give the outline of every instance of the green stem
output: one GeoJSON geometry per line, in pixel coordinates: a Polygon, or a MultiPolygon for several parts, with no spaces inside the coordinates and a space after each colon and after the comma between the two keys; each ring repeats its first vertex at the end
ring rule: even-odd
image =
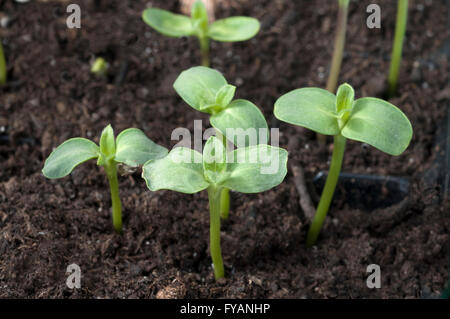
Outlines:
{"type": "MultiPolygon", "coordinates": [[[[223,188],[221,192],[220,203],[220,212],[221,218],[225,220],[228,219],[229,215],[230,203],[230,190],[226,188],[223,188]]],[[[225,136],[221,134],[219,130],[216,130],[216,132],[217,138],[221,139],[222,142],[225,148],[226,151],[227,149],[227,140],[225,136]]]]}
{"type": "Polygon", "coordinates": [[[388,81],[389,89],[388,93],[390,98],[395,95],[397,88],[398,75],[401,62],[402,54],[403,43],[406,30],[408,10],[408,0],[398,0],[397,16],[396,21],[395,33],[389,73],[388,81]]]}
{"type": "Polygon", "coordinates": [[[121,233],[122,231],[122,208],[120,199],[119,194],[119,189],[117,171],[117,163],[114,161],[109,161],[104,167],[106,172],[110,187],[111,198],[112,204],[112,213],[113,225],[116,232],[121,233]]]}
{"type": "Polygon", "coordinates": [[[202,66],[209,67],[210,65],[209,50],[210,52],[209,44],[209,40],[207,36],[201,36],[203,37],[199,37],[200,46],[202,57],[202,66]]]}
{"type": "Polygon", "coordinates": [[[225,220],[228,219],[229,215],[230,203],[230,190],[226,188],[223,188],[221,192],[220,203],[220,212],[221,218],[225,220]]]}
{"type": "Polygon", "coordinates": [[[345,150],[346,138],[339,134],[339,135],[334,136],[334,147],[333,151],[331,164],[327,179],[315,214],[314,218],[307,235],[307,246],[311,246],[315,244],[321,229],[331,203],[342,165],[343,156],[345,150]]]}
{"type": "Polygon", "coordinates": [[[220,198],[222,189],[211,186],[208,189],[208,194],[210,210],[210,249],[211,257],[213,262],[215,279],[217,280],[224,277],[224,269],[221,251],[220,238],[220,198]]]}
{"type": "Polygon", "coordinates": [[[3,47],[1,40],[0,38],[0,85],[4,85],[6,83],[7,79],[7,75],[6,62],[4,54],[3,47]]]}
{"type": "Polygon", "coordinates": [[[347,24],[348,12],[348,8],[349,0],[339,0],[339,4],[337,24],[337,29],[334,46],[331,68],[327,83],[326,89],[334,94],[336,90],[340,71],[342,62],[343,54],[345,43],[347,24]]]}

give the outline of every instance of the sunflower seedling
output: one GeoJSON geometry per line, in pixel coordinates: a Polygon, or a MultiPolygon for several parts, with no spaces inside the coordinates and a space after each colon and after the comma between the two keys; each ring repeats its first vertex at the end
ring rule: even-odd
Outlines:
{"type": "Polygon", "coordinates": [[[220,138],[212,136],[207,141],[203,149],[203,154],[189,148],[179,147],[175,148],[164,158],[146,163],[143,167],[142,175],[146,182],[149,189],[153,191],[164,189],[190,194],[206,190],[208,193],[210,213],[210,251],[213,263],[215,278],[218,279],[224,277],[224,268],[222,258],[220,242],[220,204],[221,190],[225,188],[244,193],[259,193],[270,189],[280,184],[283,180],[287,172],[287,150],[262,144],[237,149],[231,152],[227,152],[220,138]]]}
{"type": "Polygon", "coordinates": [[[275,103],[274,114],[279,120],[292,124],[305,127],[321,134],[334,136],[334,146],[329,173],[313,220],[307,236],[307,245],[310,246],[315,244],[330,205],[338,179],[341,168],[347,138],[366,143],[388,154],[396,156],[401,154],[408,146],[412,137],[412,127],[408,119],[402,111],[395,106],[383,100],[369,97],[354,100],[354,90],[349,84],[342,84],[335,95],[328,91],[318,88],[303,88],[294,90],[280,97],[275,103]]]}
{"type": "Polygon", "coordinates": [[[210,40],[225,42],[234,42],[247,40],[255,36],[258,32],[260,28],[260,23],[256,18],[238,16],[226,18],[209,23],[208,18],[207,11],[202,1],[198,0],[193,4],[191,12],[191,17],[172,13],[168,11],[156,8],[149,8],[144,11],[142,16],[145,23],[164,35],[171,37],[196,36],[198,38],[202,55],[202,66],[209,66],[209,56],[210,40]]]}
{"type": "MultiPolygon", "coordinates": [[[[210,114],[210,125],[215,128],[218,136],[222,136],[224,145],[226,145],[227,139],[238,147],[243,147],[260,144],[267,144],[268,140],[268,125],[262,113],[257,106],[247,100],[241,99],[233,100],[235,93],[236,87],[228,83],[221,73],[208,67],[199,66],[193,67],[181,73],[174,83],[174,88],[180,97],[189,105],[198,111],[210,114]]],[[[221,209],[221,215],[225,220],[228,216],[229,208],[229,189],[223,188],[221,209]]]]}
{"type": "Polygon", "coordinates": [[[109,124],[102,132],[100,140],[100,147],[90,140],[83,138],[72,138],[66,141],[56,148],[50,155],[45,162],[42,172],[44,176],[50,179],[56,179],[64,177],[70,174],[75,167],[91,159],[97,159],[97,165],[103,166],[109,182],[112,205],[112,216],[114,229],[120,233],[122,229],[122,209],[119,194],[117,170],[118,162],[133,167],[141,165],[150,160],[158,159],[168,154],[167,149],[152,142],[141,130],[134,128],[127,129],[121,132],[115,140],[112,127],[109,124]]]}

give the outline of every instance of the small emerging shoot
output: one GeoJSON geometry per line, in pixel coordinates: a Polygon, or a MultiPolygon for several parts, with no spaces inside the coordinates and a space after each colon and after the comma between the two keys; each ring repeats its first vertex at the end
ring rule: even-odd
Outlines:
{"type": "Polygon", "coordinates": [[[109,66],[109,65],[105,60],[104,58],[100,57],[99,57],[95,59],[95,60],[92,64],[91,68],[91,72],[97,76],[98,77],[104,77],[107,73],[109,66]]]}
{"type": "MultiPolygon", "coordinates": [[[[216,130],[218,136],[222,136],[224,145],[226,145],[227,139],[235,145],[239,147],[243,147],[260,144],[266,144],[268,141],[268,125],[262,113],[257,106],[249,101],[242,99],[233,100],[235,93],[236,87],[228,83],[221,73],[213,69],[201,66],[193,67],[181,73],[174,83],[174,88],[181,98],[189,105],[193,108],[201,112],[210,114],[210,123],[216,130]]],[[[221,196],[221,215],[224,220],[228,217],[230,203],[229,202],[229,189],[223,188],[223,192],[221,196]]]]}
{"type": "Polygon", "coordinates": [[[226,188],[243,193],[259,193],[270,189],[280,184],[286,176],[287,170],[287,150],[262,144],[237,149],[228,153],[222,142],[219,138],[212,136],[207,141],[203,150],[203,154],[189,148],[179,147],[175,148],[164,158],[146,163],[143,167],[142,175],[146,182],[149,189],[153,191],[164,189],[190,194],[206,190],[208,193],[210,213],[210,251],[213,263],[215,278],[218,279],[224,277],[224,270],[220,242],[220,201],[222,189],[226,188]]]}
{"type": "Polygon", "coordinates": [[[292,124],[305,127],[321,134],[334,136],[334,145],[330,169],[315,215],[307,236],[307,246],[314,245],[316,241],[330,206],[341,168],[345,149],[346,139],[350,139],[366,143],[388,154],[396,156],[401,154],[408,146],[412,137],[412,127],[408,119],[402,111],[395,106],[383,100],[369,97],[354,100],[354,90],[349,84],[343,84],[339,87],[336,95],[320,88],[304,88],[294,90],[280,97],[275,103],[274,114],[279,120],[292,124]]]}
{"type": "Polygon", "coordinates": [[[396,22],[395,33],[392,52],[391,61],[388,80],[388,91],[389,97],[393,97],[396,93],[398,80],[398,76],[401,62],[402,58],[402,52],[407,23],[408,7],[408,0],[398,0],[398,4],[396,22]]]}
{"type": "Polygon", "coordinates": [[[112,205],[112,216],[114,229],[119,233],[122,231],[122,209],[119,194],[117,171],[117,165],[120,163],[133,167],[141,165],[150,160],[158,159],[164,156],[168,153],[167,149],[152,142],[141,130],[134,128],[127,129],[123,131],[114,140],[114,133],[110,124],[102,132],[100,140],[100,147],[90,140],[83,138],[72,138],[66,141],[56,148],[50,155],[45,162],[42,172],[44,176],[50,179],[56,179],[64,177],[70,174],[75,167],[91,159],[97,159],[97,165],[103,166],[109,182],[112,205]]]}
{"type": "Polygon", "coordinates": [[[198,38],[202,55],[202,66],[209,66],[210,62],[209,55],[210,40],[225,42],[231,42],[244,41],[253,37],[258,33],[260,26],[259,22],[256,18],[238,16],[226,18],[209,23],[208,18],[207,11],[202,1],[198,0],[193,4],[191,12],[191,17],[172,13],[168,11],[156,8],[149,8],[143,11],[143,20],[150,26],[164,35],[171,37],[196,36],[198,38]]]}

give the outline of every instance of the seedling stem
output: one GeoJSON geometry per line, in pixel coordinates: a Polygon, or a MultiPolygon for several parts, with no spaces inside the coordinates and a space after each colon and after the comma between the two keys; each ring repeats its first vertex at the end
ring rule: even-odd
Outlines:
{"type": "Polygon", "coordinates": [[[108,180],[110,187],[111,198],[112,204],[112,213],[113,225],[116,232],[121,233],[122,231],[122,207],[119,195],[119,189],[117,171],[117,163],[111,159],[104,167],[108,180]]]}
{"type": "Polygon", "coordinates": [[[3,46],[1,40],[0,41],[0,85],[4,85],[6,83],[7,79],[6,61],[5,58],[3,50],[3,46]]]}
{"type": "Polygon", "coordinates": [[[347,24],[348,10],[349,0],[339,0],[339,4],[337,26],[337,30],[335,40],[335,44],[333,53],[332,62],[331,68],[327,83],[326,89],[334,94],[336,90],[339,75],[341,67],[346,35],[347,24]]]}
{"type": "Polygon", "coordinates": [[[396,23],[394,41],[390,68],[388,81],[389,91],[389,97],[393,97],[395,94],[397,89],[398,75],[402,57],[402,51],[407,22],[408,6],[408,0],[399,0],[398,3],[396,23]]]}
{"type": "Polygon", "coordinates": [[[340,134],[334,136],[334,146],[330,168],[322,194],[317,208],[316,213],[307,235],[307,246],[311,246],[315,244],[316,241],[328,212],[333,196],[341,169],[346,142],[346,138],[340,134]]]}
{"type": "Polygon", "coordinates": [[[221,192],[220,205],[220,212],[221,218],[225,220],[228,219],[230,206],[230,200],[229,189],[225,188],[223,188],[221,192]]]}
{"type": "Polygon", "coordinates": [[[200,46],[202,57],[202,66],[209,67],[210,63],[209,50],[210,52],[209,44],[209,40],[206,36],[204,37],[199,38],[200,46]]]}
{"type": "Polygon", "coordinates": [[[212,185],[207,188],[210,208],[210,251],[213,263],[214,269],[214,274],[216,280],[224,277],[224,269],[221,250],[220,239],[220,208],[222,189],[218,187],[212,185]]]}

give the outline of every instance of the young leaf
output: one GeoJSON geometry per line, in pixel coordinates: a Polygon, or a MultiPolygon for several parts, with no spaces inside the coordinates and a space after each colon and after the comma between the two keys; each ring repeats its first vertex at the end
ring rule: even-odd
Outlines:
{"type": "Polygon", "coordinates": [[[154,161],[150,161],[144,164],[142,176],[145,180],[148,188],[153,191],[164,189],[190,194],[198,192],[207,188],[209,184],[205,179],[203,173],[202,155],[194,150],[182,147],[177,147],[170,151],[166,157],[154,161]]]}
{"type": "Polygon", "coordinates": [[[153,142],[140,130],[136,128],[130,128],[123,131],[117,136],[116,143],[116,152],[115,161],[123,163],[129,166],[136,166],[145,164],[147,161],[152,160],[159,159],[167,155],[168,151],[167,149],[153,142]]]}
{"type": "Polygon", "coordinates": [[[156,30],[164,35],[171,37],[176,37],[189,36],[194,34],[194,31],[190,17],[184,16],[185,15],[174,14],[168,11],[156,8],[149,8],[145,10],[144,9],[142,17],[145,23],[146,23],[156,30]]]}
{"type": "Polygon", "coordinates": [[[194,29],[201,30],[203,30],[200,32],[206,32],[206,31],[208,27],[208,16],[206,8],[202,0],[198,0],[192,5],[191,14],[192,22],[194,25],[194,29]]]}
{"type": "Polygon", "coordinates": [[[391,155],[400,155],[407,147],[412,137],[412,127],[409,121],[403,112],[395,106],[381,99],[367,97],[356,100],[349,120],[342,130],[341,134],[345,137],[351,139],[367,143],[382,151],[391,155]]]}
{"type": "Polygon", "coordinates": [[[227,85],[227,82],[221,73],[213,69],[201,66],[197,66],[184,71],[179,75],[174,84],[174,88],[181,98],[189,105],[195,109],[200,111],[204,111],[205,106],[211,106],[216,105],[216,95],[223,87],[227,85]]]}
{"type": "Polygon", "coordinates": [[[115,141],[114,132],[111,125],[109,125],[103,129],[100,139],[100,152],[107,157],[114,155],[116,152],[116,146],[115,141]]]}
{"type": "Polygon", "coordinates": [[[260,24],[258,20],[254,18],[248,17],[243,17],[237,16],[218,20],[211,24],[209,28],[208,35],[213,39],[217,41],[228,42],[242,41],[247,40],[251,38],[257,34],[260,28],[260,24]]]}
{"type": "Polygon", "coordinates": [[[287,151],[281,148],[261,144],[244,148],[240,148],[230,153],[227,169],[229,175],[221,186],[243,193],[256,193],[268,190],[280,184],[283,180],[287,173],[287,163],[288,155],[287,151]]]}
{"type": "Polygon", "coordinates": [[[224,108],[228,106],[231,102],[235,94],[236,87],[228,84],[224,86],[217,92],[216,97],[216,104],[222,108],[224,108]]]}
{"type": "Polygon", "coordinates": [[[349,84],[345,83],[341,85],[340,85],[337,92],[336,97],[336,111],[338,114],[343,111],[351,111],[352,107],[353,107],[354,97],[354,90],[349,84]]]}
{"type": "Polygon", "coordinates": [[[217,129],[231,141],[231,142],[239,147],[243,147],[268,142],[268,128],[267,123],[262,113],[258,108],[258,107],[249,101],[240,99],[234,101],[221,111],[211,116],[210,122],[213,127],[217,129]],[[264,129],[264,140],[260,142],[260,129],[264,129]]]}
{"type": "Polygon", "coordinates": [[[221,140],[214,136],[211,136],[205,144],[203,151],[203,164],[204,174],[207,180],[212,183],[219,184],[224,177],[224,174],[227,168],[226,155],[226,149],[223,144],[221,140]]]}
{"type": "Polygon", "coordinates": [[[99,156],[99,147],[92,141],[82,138],[73,138],[66,141],[56,148],[50,155],[45,162],[42,172],[44,176],[50,179],[62,178],[68,175],[78,165],[88,160],[96,158],[99,156]]]}
{"type": "Polygon", "coordinates": [[[322,134],[329,135],[335,135],[340,132],[335,112],[335,105],[336,99],[335,95],[326,90],[318,88],[300,88],[292,91],[283,95],[275,102],[274,113],[275,117],[282,121],[292,124],[305,127],[322,134]]]}

